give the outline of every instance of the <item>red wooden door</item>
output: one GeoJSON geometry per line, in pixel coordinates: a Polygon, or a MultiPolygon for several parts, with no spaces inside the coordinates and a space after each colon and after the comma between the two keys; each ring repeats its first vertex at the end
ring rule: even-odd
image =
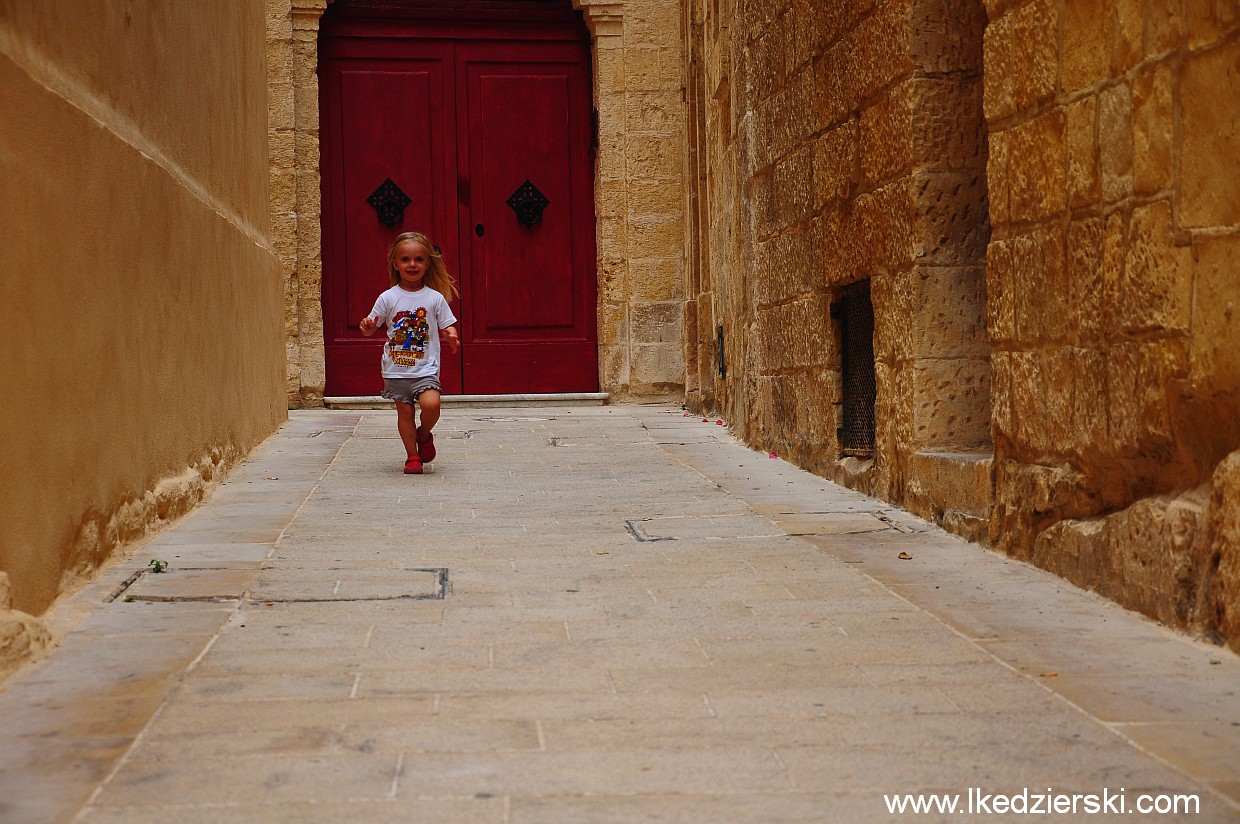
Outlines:
{"type": "Polygon", "coordinates": [[[598,371],[596,342],[592,170],[589,155],[590,134],[588,56],[582,43],[470,43],[457,49],[459,155],[468,190],[460,209],[465,294],[464,363],[466,387],[479,386],[477,391],[511,393],[597,390],[598,371]],[[521,195],[539,200],[530,214],[521,214],[521,195]]]}
{"type": "MultiPolygon", "coordinates": [[[[323,270],[323,300],[327,396],[377,395],[383,385],[378,368],[383,335],[365,339],[357,324],[370,311],[378,295],[390,286],[385,254],[393,238],[402,231],[420,230],[436,240],[450,266],[459,260],[456,238],[455,189],[455,122],[444,104],[452,99],[453,62],[450,44],[427,42],[415,57],[396,44],[342,40],[325,42],[322,57],[320,126],[322,161],[323,270]],[[389,178],[411,201],[393,226],[384,223],[368,199],[389,178]]],[[[446,353],[441,378],[446,392],[461,392],[460,362],[446,353]]]]}
{"type": "Polygon", "coordinates": [[[595,391],[598,383],[588,46],[577,29],[559,23],[513,27],[432,20],[382,20],[371,14],[364,19],[325,17],[320,43],[320,130],[323,203],[323,301],[327,396],[376,395],[382,386],[378,368],[383,335],[365,339],[356,327],[388,284],[385,255],[392,238],[401,231],[424,231],[440,246],[462,292],[454,311],[461,320],[462,352],[454,359],[446,353],[442,377],[446,394],[595,391]],[[409,199],[402,218],[388,226],[367,199],[389,178],[409,199]],[[506,201],[527,178],[548,201],[539,222],[529,226],[506,201]]]}

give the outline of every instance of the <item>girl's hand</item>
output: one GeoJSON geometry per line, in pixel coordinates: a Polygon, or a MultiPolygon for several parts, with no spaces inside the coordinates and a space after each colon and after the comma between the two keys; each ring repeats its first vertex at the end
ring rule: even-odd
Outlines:
{"type": "Polygon", "coordinates": [[[378,327],[377,321],[372,317],[368,316],[359,321],[359,328],[363,335],[368,337],[374,334],[378,327]]]}
{"type": "Polygon", "coordinates": [[[460,340],[454,327],[449,327],[440,330],[440,338],[442,343],[446,345],[452,354],[458,353],[460,349],[460,340]]]}

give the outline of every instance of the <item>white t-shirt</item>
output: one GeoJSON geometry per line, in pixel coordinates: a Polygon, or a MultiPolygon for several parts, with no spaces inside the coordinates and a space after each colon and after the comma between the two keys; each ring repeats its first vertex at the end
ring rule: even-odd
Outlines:
{"type": "Polygon", "coordinates": [[[457,322],[446,300],[440,292],[425,286],[416,291],[409,291],[397,285],[390,288],[379,296],[369,316],[378,322],[386,325],[388,340],[383,350],[381,374],[386,378],[412,378],[438,375],[440,368],[440,342],[439,331],[457,322]]]}

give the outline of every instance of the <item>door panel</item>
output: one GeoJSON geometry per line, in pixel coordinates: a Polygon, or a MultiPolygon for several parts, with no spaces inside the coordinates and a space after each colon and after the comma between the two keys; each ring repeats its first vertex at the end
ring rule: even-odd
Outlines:
{"type": "MultiPolygon", "coordinates": [[[[323,298],[328,395],[374,395],[383,387],[378,367],[384,340],[382,332],[369,339],[361,335],[357,322],[369,312],[379,294],[390,286],[385,255],[394,237],[403,231],[424,231],[440,245],[450,266],[456,258],[456,215],[451,206],[454,181],[446,171],[455,163],[454,123],[444,110],[445,99],[452,98],[453,67],[451,46],[427,44],[416,59],[326,55],[321,64],[322,108],[324,267],[323,298]],[[387,226],[367,201],[371,194],[389,177],[411,200],[398,224],[387,226]]],[[[445,354],[441,379],[447,392],[460,392],[460,358],[445,354]]]]}
{"type": "Polygon", "coordinates": [[[465,139],[458,144],[459,159],[469,181],[469,201],[461,203],[461,232],[467,240],[467,326],[464,364],[466,392],[595,391],[597,387],[592,171],[588,152],[590,133],[588,54],[581,44],[472,43],[458,48],[458,122],[465,139]],[[548,202],[536,224],[524,225],[507,201],[528,179],[548,202]]]}
{"type": "Polygon", "coordinates": [[[483,194],[473,209],[473,219],[487,227],[489,233],[476,240],[472,274],[484,282],[485,300],[474,302],[474,340],[529,336],[549,327],[572,327],[573,321],[571,238],[566,84],[563,77],[529,77],[524,66],[509,67],[472,64],[468,85],[478,93],[478,104],[472,111],[471,148],[478,156],[473,164],[472,189],[483,194]],[[537,225],[523,226],[507,201],[527,179],[549,200],[537,225]],[[512,77],[504,69],[522,73],[512,77]]]}
{"type": "Polygon", "coordinates": [[[461,320],[462,352],[454,359],[446,353],[442,378],[447,394],[594,391],[598,385],[589,61],[588,43],[553,40],[470,39],[455,29],[434,35],[360,36],[365,27],[347,36],[324,36],[320,42],[321,138],[323,181],[323,300],[327,395],[376,395],[383,384],[377,370],[384,336],[362,337],[356,326],[388,283],[385,254],[392,238],[401,231],[424,231],[439,245],[462,293],[453,309],[461,320]],[[412,200],[397,226],[384,225],[366,199],[388,177],[412,200]],[[540,223],[525,227],[505,201],[528,178],[549,200],[540,223]]]}

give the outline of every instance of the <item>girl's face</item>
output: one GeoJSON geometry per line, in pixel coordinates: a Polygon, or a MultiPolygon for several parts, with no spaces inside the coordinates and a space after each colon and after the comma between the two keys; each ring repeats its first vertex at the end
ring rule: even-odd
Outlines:
{"type": "Polygon", "coordinates": [[[393,251],[392,258],[392,263],[400,277],[399,285],[407,290],[414,291],[421,289],[423,285],[423,280],[430,262],[430,255],[423,245],[414,240],[407,240],[397,245],[393,251]]]}

